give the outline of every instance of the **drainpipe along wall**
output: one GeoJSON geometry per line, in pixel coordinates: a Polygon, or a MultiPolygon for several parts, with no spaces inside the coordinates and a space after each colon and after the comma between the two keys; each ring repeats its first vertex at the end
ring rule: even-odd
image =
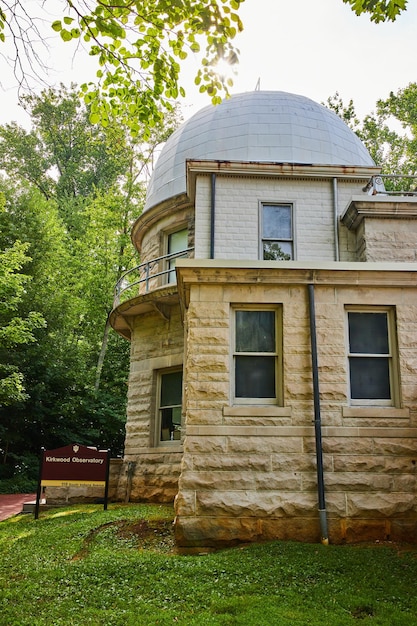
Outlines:
{"type": "Polygon", "coordinates": [[[211,201],[210,224],[210,259],[214,259],[215,247],[215,223],[216,201],[216,175],[213,173],[211,176],[211,201]]]}
{"type": "Polygon", "coordinates": [[[324,482],[323,459],[321,428],[320,398],[318,368],[316,329],[314,285],[310,284],[308,285],[310,324],[311,352],[312,360],[313,389],[314,403],[314,416],[315,436],[316,450],[317,472],[318,496],[318,509],[320,525],[321,539],[321,544],[328,545],[329,541],[328,537],[327,518],[325,499],[325,487],[324,482]]]}
{"type": "Polygon", "coordinates": [[[333,201],[334,223],[334,228],[335,250],[335,261],[340,261],[339,243],[339,239],[338,216],[338,179],[333,177],[333,201]]]}

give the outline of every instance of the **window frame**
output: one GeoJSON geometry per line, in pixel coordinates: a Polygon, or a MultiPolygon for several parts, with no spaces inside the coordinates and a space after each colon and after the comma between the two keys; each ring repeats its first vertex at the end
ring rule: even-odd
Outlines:
{"type": "MultiPolygon", "coordinates": [[[[170,253],[169,251],[170,245],[170,238],[175,234],[186,230],[187,236],[187,244],[183,251],[188,250],[189,228],[187,221],[176,225],[175,227],[169,230],[164,231],[163,236],[163,256],[167,257],[170,253]]],[[[176,259],[165,259],[164,266],[164,270],[166,273],[164,277],[164,283],[169,284],[175,285],[177,281],[176,280],[176,275],[175,271],[176,259]],[[173,277],[173,280],[170,279],[173,277]]]]}
{"type": "Polygon", "coordinates": [[[235,304],[231,308],[231,316],[232,320],[231,327],[231,364],[230,368],[231,374],[230,381],[231,385],[230,394],[232,406],[240,406],[244,405],[253,406],[267,405],[272,406],[283,406],[283,390],[284,386],[283,375],[283,309],[282,304],[263,304],[259,305],[235,304]],[[266,398],[264,397],[240,397],[236,396],[236,355],[260,357],[258,356],[274,356],[275,360],[275,397],[266,398]],[[275,315],[275,352],[271,353],[255,352],[248,353],[236,350],[236,313],[239,311],[254,311],[258,312],[267,311],[273,311],[275,315]]]}
{"type": "Polygon", "coordinates": [[[260,260],[268,260],[264,258],[264,242],[281,242],[290,243],[291,245],[292,254],[290,259],[276,259],[279,261],[296,260],[295,229],[295,206],[294,202],[284,201],[275,201],[259,201],[259,208],[258,220],[259,224],[259,256],[260,260]],[[290,207],[290,220],[291,238],[286,238],[264,237],[263,226],[264,228],[264,207],[275,207],[273,206],[282,207],[290,207]]]}
{"type": "Polygon", "coordinates": [[[347,372],[348,400],[351,407],[400,407],[400,385],[398,355],[397,332],[395,306],[358,306],[350,305],[345,307],[345,324],[346,340],[347,372]],[[386,359],[388,363],[390,399],[366,398],[352,398],[351,379],[351,358],[365,358],[386,359]],[[387,321],[387,331],[388,353],[366,353],[352,352],[351,349],[349,333],[349,313],[366,313],[385,314],[387,321]]]}
{"type": "Polygon", "coordinates": [[[183,365],[176,366],[162,369],[155,372],[156,380],[155,411],[154,426],[154,441],[155,447],[172,446],[177,446],[182,444],[183,411],[184,384],[183,365]],[[173,374],[180,371],[182,375],[181,386],[181,405],[171,405],[175,407],[181,406],[181,422],[179,430],[180,434],[179,438],[170,440],[163,440],[161,437],[162,419],[161,410],[165,407],[161,406],[162,384],[163,376],[169,374],[173,374]]]}

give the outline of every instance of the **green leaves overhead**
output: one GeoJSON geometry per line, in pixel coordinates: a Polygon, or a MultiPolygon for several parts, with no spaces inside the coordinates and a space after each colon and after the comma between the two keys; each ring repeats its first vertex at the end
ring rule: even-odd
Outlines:
{"type": "Polygon", "coordinates": [[[358,15],[365,13],[369,14],[371,21],[377,23],[387,21],[394,21],[406,8],[408,0],[342,0],[347,4],[351,5],[353,11],[358,15]]]}
{"type": "Polygon", "coordinates": [[[410,83],[407,87],[391,93],[385,100],[378,100],[376,104],[376,112],[366,115],[363,120],[358,120],[352,99],[346,106],[337,92],[334,96],[328,99],[326,105],[337,114],[355,131],[366,146],[377,165],[381,166],[383,174],[394,177],[384,181],[388,189],[395,190],[397,185],[404,192],[406,183],[414,192],[417,174],[417,83],[410,83]],[[405,176],[411,178],[399,180],[397,176],[405,176]]]}
{"type": "Polygon", "coordinates": [[[65,42],[81,38],[88,47],[90,55],[97,57],[99,68],[97,74],[98,84],[90,83],[82,85],[82,91],[85,102],[90,106],[90,121],[107,127],[111,118],[116,116],[128,126],[132,135],[137,137],[141,128],[146,127],[145,140],[150,128],[161,122],[164,111],[173,109],[173,100],[186,93],[180,83],[180,64],[191,53],[202,53],[202,68],[197,72],[196,81],[201,92],[207,92],[213,103],[218,103],[223,95],[227,95],[231,82],[216,74],[216,62],[225,58],[231,65],[237,62],[238,54],[230,42],[243,27],[237,12],[242,0],[120,0],[116,3],[92,0],[82,3],[68,2],[68,16],[53,22],[52,27],[65,42]]]}

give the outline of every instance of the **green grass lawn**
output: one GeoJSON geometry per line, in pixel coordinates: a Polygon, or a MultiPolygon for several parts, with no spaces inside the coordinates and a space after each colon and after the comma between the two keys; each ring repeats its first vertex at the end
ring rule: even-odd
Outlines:
{"type": "Polygon", "coordinates": [[[240,625],[244,626],[299,625],[330,626],[360,625],[415,626],[417,622],[417,550],[396,545],[332,546],[278,542],[240,547],[200,556],[182,556],[175,554],[172,532],[173,511],[171,507],[143,505],[110,505],[108,512],[97,506],[81,505],[43,512],[37,521],[30,515],[20,515],[0,523],[0,626],[70,625],[124,626],[180,624],[185,625],[240,625]]]}

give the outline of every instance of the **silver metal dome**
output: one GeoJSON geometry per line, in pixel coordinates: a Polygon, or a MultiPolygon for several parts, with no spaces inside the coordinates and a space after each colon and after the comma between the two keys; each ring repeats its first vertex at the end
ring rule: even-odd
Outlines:
{"type": "Polygon", "coordinates": [[[186,167],[186,159],[258,162],[265,162],[351,166],[375,166],[373,161],[364,145],[349,127],[334,113],[325,107],[303,96],[282,92],[254,91],[232,96],[217,106],[207,106],[195,114],[170,136],[161,153],[148,188],[145,210],[186,191],[186,167]]]}

